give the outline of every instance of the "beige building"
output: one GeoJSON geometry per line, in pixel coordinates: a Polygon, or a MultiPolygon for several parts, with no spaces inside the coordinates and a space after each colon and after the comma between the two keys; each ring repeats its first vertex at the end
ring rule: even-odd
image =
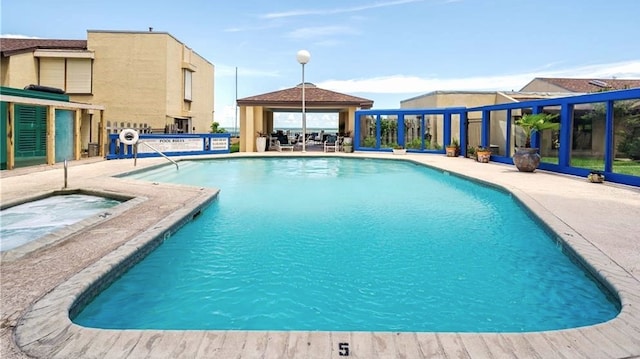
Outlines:
{"type": "MultiPolygon", "coordinates": [[[[519,91],[437,91],[402,101],[401,108],[433,108],[456,107],[460,106],[470,108],[482,106],[570,96],[603,91],[627,89],[640,87],[640,79],[585,79],[563,78],[535,78],[519,91]]],[[[490,144],[497,153],[504,156],[512,156],[516,147],[524,141],[524,137],[517,127],[513,126],[511,148],[507,150],[505,134],[507,118],[507,111],[491,111],[490,144]]],[[[604,149],[604,141],[592,141],[593,138],[602,139],[605,132],[604,121],[587,124],[588,131],[584,130],[584,124],[580,125],[574,120],[574,131],[582,131],[581,135],[576,137],[573,150],[574,154],[587,157],[594,156],[602,156],[604,149]]],[[[478,146],[480,143],[482,112],[468,112],[468,146],[478,146]]],[[[553,145],[552,132],[543,133],[541,149],[544,156],[554,156],[558,150],[553,145]]],[[[442,132],[442,121],[441,116],[431,116],[432,135],[441,142],[442,132]]],[[[576,106],[574,116],[576,118],[593,109],[590,104],[576,106]]],[[[455,137],[459,132],[460,122],[458,118],[452,118],[452,133],[455,137]]],[[[521,110],[514,110],[510,113],[512,118],[516,118],[522,115],[521,110]]],[[[552,112],[557,109],[547,108],[552,112]]]]}
{"type": "Polygon", "coordinates": [[[127,127],[155,133],[173,132],[180,133],[208,132],[213,119],[214,103],[214,65],[168,33],[151,31],[112,31],[88,30],[86,40],[1,39],[1,85],[20,89],[30,85],[50,87],[63,90],[73,102],[93,103],[103,105],[105,109],[101,114],[90,110],[83,111],[81,117],[81,135],[82,147],[86,150],[89,143],[105,143],[101,133],[113,133],[127,127]],[[100,131],[102,125],[107,131],[100,131]]]}

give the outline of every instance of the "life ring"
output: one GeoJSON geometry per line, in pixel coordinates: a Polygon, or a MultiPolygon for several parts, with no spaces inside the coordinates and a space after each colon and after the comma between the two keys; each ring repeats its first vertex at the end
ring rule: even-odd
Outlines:
{"type": "Polygon", "coordinates": [[[139,138],[139,135],[137,131],[132,129],[125,129],[120,132],[119,137],[120,142],[126,145],[132,145],[138,142],[139,138]]]}

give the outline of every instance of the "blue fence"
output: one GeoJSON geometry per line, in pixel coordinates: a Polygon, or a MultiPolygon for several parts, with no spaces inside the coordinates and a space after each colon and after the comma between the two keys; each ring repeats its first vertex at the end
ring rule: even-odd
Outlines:
{"type": "Polygon", "coordinates": [[[454,140],[460,143],[462,157],[467,154],[467,147],[481,146],[492,148],[491,161],[512,164],[512,156],[516,148],[523,145],[522,132],[513,122],[526,113],[558,113],[559,131],[548,131],[532,136],[532,147],[539,147],[542,158],[539,169],[586,177],[592,171],[603,172],[606,180],[640,187],[640,179],[636,168],[640,167],[640,161],[622,150],[626,141],[632,146],[640,146],[638,126],[630,128],[630,123],[640,124],[640,88],[631,89],[557,98],[508,103],[470,108],[461,107],[449,108],[370,110],[356,111],[356,120],[354,136],[354,149],[361,151],[390,151],[395,146],[401,146],[414,153],[445,153],[444,147],[454,140]]]}
{"type": "MultiPolygon", "coordinates": [[[[146,157],[157,157],[161,156],[153,149],[157,150],[168,156],[197,155],[230,153],[230,133],[214,134],[140,134],[137,149],[137,157],[141,158],[146,157]]],[[[120,142],[118,134],[109,134],[109,150],[106,159],[115,159],[134,158],[134,145],[126,145],[120,142]]]]}

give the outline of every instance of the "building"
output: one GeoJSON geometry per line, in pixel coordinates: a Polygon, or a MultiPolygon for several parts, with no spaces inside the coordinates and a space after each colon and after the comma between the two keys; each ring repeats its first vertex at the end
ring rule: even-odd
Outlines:
{"type": "Polygon", "coordinates": [[[87,30],[87,40],[14,39],[3,38],[0,44],[1,86],[9,88],[22,89],[35,84],[39,90],[45,87],[62,90],[71,102],[104,105],[104,112],[85,108],[80,115],[80,134],[81,148],[88,152],[89,144],[106,143],[106,135],[130,127],[144,132],[163,133],[167,132],[178,133],[209,132],[214,110],[214,65],[168,33],[151,31],[115,31],[87,30]]]}
{"type": "MultiPolygon", "coordinates": [[[[564,78],[535,78],[519,91],[436,91],[401,101],[401,108],[414,108],[475,107],[533,100],[547,99],[605,91],[636,88],[640,87],[640,79],[586,79],[564,78]]],[[[604,149],[604,141],[599,140],[605,134],[604,121],[592,121],[589,116],[583,116],[592,111],[594,107],[591,103],[574,107],[574,112],[572,148],[574,155],[585,157],[602,157],[604,149]]],[[[511,128],[519,136],[514,136],[515,142],[511,144],[511,149],[505,148],[506,111],[495,111],[490,114],[491,119],[490,128],[490,141],[494,150],[497,154],[509,156],[513,153],[515,146],[522,142],[522,136],[515,127],[511,128]]],[[[480,142],[482,112],[472,110],[468,115],[468,141],[467,146],[478,146],[480,142]]],[[[553,156],[557,151],[557,133],[548,132],[543,135],[541,152],[543,156],[553,156]]],[[[438,143],[442,146],[442,119],[432,115],[430,133],[438,143]]],[[[459,133],[460,119],[452,118],[452,133],[459,133]]],[[[521,111],[513,111],[511,115],[513,120],[522,115],[521,111]]],[[[543,110],[547,112],[557,112],[558,107],[550,107],[543,110]]],[[[621,126],[622,122],[616,122],[616,130],[621,126]]]]}
{"type": "Polygon", "coordinates": [[[591,93],[604,91],[630,89],[640,87],[640,79],[589,79],[567,78],[535,78],[522,88],[519,92],[548,92],[583,93],[591,93]]]}

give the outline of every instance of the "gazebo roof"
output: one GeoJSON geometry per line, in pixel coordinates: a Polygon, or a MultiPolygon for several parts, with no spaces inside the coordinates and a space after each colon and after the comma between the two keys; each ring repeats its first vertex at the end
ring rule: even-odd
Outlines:
{"type": "MultiPolygon", "coordinates": [[[[305,103],[308,108],[316,108],[357,107],[363,109],[370,109],[373,105],[373,100],[363,98],[340,93],[320,88],[311,83],[305,83],[305,103]]],[[[259,106],[272,107],[297,108],[301,107],[302,98],[301,83],[295,87],[254,96],[242,98],[237,100],[237,105],[242,106],[259,106]]]]}

